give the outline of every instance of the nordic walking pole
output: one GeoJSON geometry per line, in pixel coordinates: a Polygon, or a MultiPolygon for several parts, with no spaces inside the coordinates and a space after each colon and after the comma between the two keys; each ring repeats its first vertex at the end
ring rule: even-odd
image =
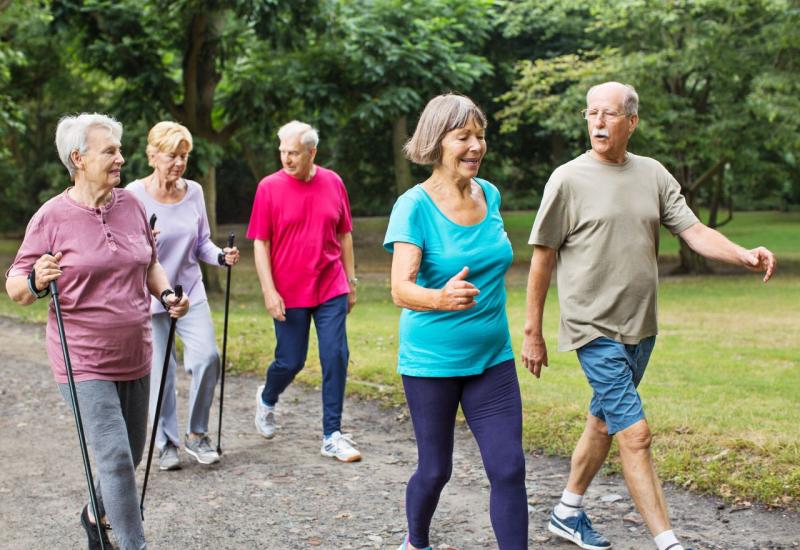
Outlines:
{"type": "MultiPolygon", "coordinates": [[[[143,521],[144,519],[144,503],[154,447],[159,422],[164,390],[170,362],[176,327],[177,319],[172,317],[170,327],[166,349],[164,364],[157,398],[152,430],[149,444],[149,448],[140,503],[140,512],[143,521]]],[[[179,301],[182,297],[183,293],[183,289],[181,285],[176,285],[174,292],[179,301]]]]}
{"type": "MultiPolygon", "coordinates": [[[[218,454],[222,454],[221,444],[222,424],[224,396],[224,388],[226,364],[227,330],[228,328],[229,304],[231,280],[231,266],[227,264],[227,277],[225,299],[224,328],[223,337],[222,359],[220,379],[220,399],[219,410],[218,433],[217,445],[216,449],[218,454]]],[[[232,232],[228,238],[228,248],[232,248],[234,244],[235,236],[232,232]]]]}
{"type": "MultiPolygon", "coordinates": [[[[103,539],[102,524],[98,509],[95,488],[89,460],[88,451],[78,401],[77,393],[65,333],[56,280],[52,280],[49,284],[55,311],[57,324],[66,370],[72,408],[77,429],[87,484],[89,489],[90,503],[95,520],[100,542],[101,549],[105,550],[103,539]]],[[[47,253],[52,255],[52,251],[47,253]]]]}

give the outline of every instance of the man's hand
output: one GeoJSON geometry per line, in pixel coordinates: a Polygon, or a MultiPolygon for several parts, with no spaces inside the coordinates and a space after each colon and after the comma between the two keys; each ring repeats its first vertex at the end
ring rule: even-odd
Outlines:
{"type": "Polygon", "coordinates": [[[767,282],[772,276],[777,265],[777,260],[774,254],[769,250],[763,247],[758,247],[753,249],[744,251],[741,256],[741,263],[747,268],[753,271],[764,272],[763,282],[767,282]]]}
{"type": "Polygon", "coordinates": [[[350,282],[350,290],[348,296],[348,308],[347,313],[349,314],[352,310],[357,302],[357,298],[356,287],[350,282]]]}
{"type": "Polygon", "coordinates": [[[268,312],[272,317],[274,319],[282,322],[286,320],[285,314],[286,310],[284,302],[281,296],[276,292],[267,294],[265,292],[264,300],[265,306],[268,312]]]}
{"type": "Polygon", "coordinates": [[[440,291],[435,309],[443,311],[454,311],[470,309],[476,305],[475,297],[480,293],[479,289],[469,282],[465,280],[469,272],[469,268],[465,266],[461,271],[452,277],[440,291]]]}
{"type": "Polygon", "coordinates": [[[523,340],[521,356],[523,365],[535,376],[539,378],[541,374],[542,367],[548,367],[547,349],[546,344],[541,334],[525,334],[523,340]]]}

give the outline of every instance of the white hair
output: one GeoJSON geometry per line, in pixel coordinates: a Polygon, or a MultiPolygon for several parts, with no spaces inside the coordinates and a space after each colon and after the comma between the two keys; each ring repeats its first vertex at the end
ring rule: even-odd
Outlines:
{"type": "Polygon", "coordinates": [[[631,115],[638,114],[639,97],[634,87],[630,85],[616,82],[607,82],[593,86],[589,89],[586,95],[587,104],[588,106],[589,97],[596,88],[611,84],[624,87],[623,109],[626,115],[631,115]]]}
{"type": "Polygon", "coordinates": [[[296,120],[294,120],[280,127],[277,134],[281,141],[299,135],[301,143],[309,150],[317,147],[319,140],[318,131],[310,125],[296,120]]]}
{"type": "Polygon", "coordinates": [[[56,130],[55,142],[59,157],[69,172],[70,178],[74,179],[77,168],[72,161],[71,153],[76,150],[81,154],[85,154],[87,150],[87,139],[88,131],[94,127],[107,128],[114,138],[121,141],[123,130],[122,125],[112,117],[104,114],[94,113],[82,113],[76,116],[67,115],[60,119],[56,130]]]}

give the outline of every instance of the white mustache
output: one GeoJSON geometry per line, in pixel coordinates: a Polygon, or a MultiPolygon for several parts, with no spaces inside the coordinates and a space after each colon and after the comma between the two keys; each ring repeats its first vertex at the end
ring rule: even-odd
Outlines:
{"type": "Polygon", "coordinates": [[[607,129],[595,129],[593,130],[592,131],[592,136],[595,137],[608,137],[608,133],[607,129]]]}

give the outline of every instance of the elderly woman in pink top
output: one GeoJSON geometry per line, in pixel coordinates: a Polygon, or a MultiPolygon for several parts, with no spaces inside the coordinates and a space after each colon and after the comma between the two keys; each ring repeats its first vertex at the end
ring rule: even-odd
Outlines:
{"type": "MultiPolygon", "coordinates": [[[[162,121],[155,125],[148,134],[147,156],[154,173],[125,187],[142,202],[149,217],[155,214],[158,258],[172,283],[182,285],[192,304],[187,315],[177,323],[176,330],[184,345],[183,367],[192,377],[188,398],[188,415],[184,443],[185,451],[203,465],[219,462],[219,455],[212,446],[208,434],[209,414],[220,369],[220,362],[209,305],[201,276],[200,261],[214,265],[234,265],[240,259],[237,247],[220,249],[211,240],[202,188],[197,182],[182,178],[194,143],[188,129],[176,122],[162,121]]],[[[161,470],[174,470],[180,467],[178,454],[181,438],[178,428],[175,388],[176,357],[173,347],[155,443],[159,450],[159,466],[161,470]]],[[[160,385],[170,324],[169,318],[156,299],[151,304],[153,339],[153,375],[151,381],[150,413],[154,416],[156,398],[160,385]]]]}
{"type": "MultiPolygon", "coordinates": [[[[21,246],[7,274],[6,289],[12,300],[26,306],[47,295],[48,283],[58,279],[61,306],[85,432],[95,460],[99,510],[111,524],[122,550],[146,548],[135,481],[135,468],[142,457],[146,435],[151,356],[150,295],[158,296],[170,316],[178,318],[188,311],[188,298],[176,299],[165,272],[156,259],[155,246],[141,203],[129,192],[117,188],[124,159],[120,151],[122,127],[116,120],[104,115],[87,113],[61,118],[56,131],[56,144],[60,158],[75,184],[45,203],[30,220],[21,246]]],[[[46,345],[51,368],[62,395],[69,401],[67,378],[52,304],[48,317],[46,345]]],[[[87,504],[80,517],[89,539],[89,548],[100,548],[100,541],[87,504]]]]}

